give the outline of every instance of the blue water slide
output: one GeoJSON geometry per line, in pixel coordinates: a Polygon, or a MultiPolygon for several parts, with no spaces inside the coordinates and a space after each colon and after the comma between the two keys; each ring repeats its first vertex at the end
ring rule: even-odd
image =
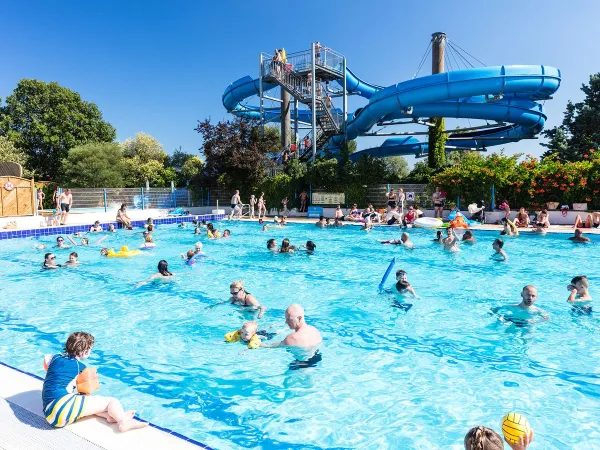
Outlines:
{"type": "MultiPolygon", "coordinates": [[[[512,142],[536,136],[543,129],[546,118],[542,105],[535,100],[547,100],[560,87],[560,70],[546,66],[496,66],[441,73],[403,82],[378,91],[370,99],[369,103],[358,111],[346,127],[349,140],[369,131],[377,122],[398,119],[412,119],[438,117],[481,119],[509,123],[509,126],[500,126],[482,131],[462,134],[450,134],[446,145],[450,147],[471,148],[480,148],[512,142]]],[[[350,158],[357,159],[364,154],[378,157],[427,153],[427,144],[413,137],[389,138],[381,146],[354,153],[350,158]]],[[[342,137],[336,136],[326,144],[332,149],[339,147],[342,137]]]]}
{"type": "MultiPolygon", "coordinates": [[[[442,73],[418,78],[383,88],[361,80],[351,71],[347,69],[346,82],[348,92],[366,97],[370,101],[348,118],[346,131],[348,139],[353,139],[371,130],[378,122],[401,119],[426,119],[430,117],[443,117],[479,119],[498,122],[499,126],[468,133],[450,134],[446,144],[450,148],[483,148],[534,137],[543,129],[546,119],[542,105],[537,101],[549,99],[560,86],[561,75],[558,69],[547,66],[516,65],[476,68],[442,73]]],[[[246,117],[259,118],[259,108],[241,103],[247,98],[259,94],[259,80],[246,76],[229,85],[223,96],[223,104],[230,113],[246,117]]],[[[382,145],[354,153],[350,158],[357,159],[364,155],[379,157],[399,155],[423,155],[427,153],[427,143],[411,136],[387,139],[382,145]]],[[[334,151],[340,148],[343,137],[335,135],[322,150],[334,151]]],[[[264,109],[266,121],[279,121],[279,107],[264,109]]],[[[300,120],[311,122],[311,110],[299,110],[300,120]]],[[[263,82],[263,93],[278,85],[263,82]]]]}

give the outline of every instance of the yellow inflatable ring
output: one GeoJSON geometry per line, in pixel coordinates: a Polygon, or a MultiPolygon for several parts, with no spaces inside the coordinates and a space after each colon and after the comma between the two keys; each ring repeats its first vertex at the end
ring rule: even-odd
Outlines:
{"type": "Polygon", "coordinates": [[[112,249],[108,250],[107,254],[106,256],[110,258],[123,258],[130,257],[141,254],[143,252],[140,250],[129,250],[128,246],[123,246],[122,245],[121,250],[122,251],[116,252],[112,249]]]}

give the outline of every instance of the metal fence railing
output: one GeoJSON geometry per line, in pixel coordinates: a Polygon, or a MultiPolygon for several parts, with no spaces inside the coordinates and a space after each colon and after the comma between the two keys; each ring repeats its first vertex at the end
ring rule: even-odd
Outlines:
{"type": "Polygon", "coordinates": [[[158,208],[167,209],[181,207],[188,207],[192,206],[192,200],[190,192],[186,189],[156,188],[97,188],[93,189],[81,188],[73,188],[71,190],[73,197],[73,208],[103,208],[107,210],[117,208],[123,203],[127,204],[129,208],[146,209],[158,208]]]}

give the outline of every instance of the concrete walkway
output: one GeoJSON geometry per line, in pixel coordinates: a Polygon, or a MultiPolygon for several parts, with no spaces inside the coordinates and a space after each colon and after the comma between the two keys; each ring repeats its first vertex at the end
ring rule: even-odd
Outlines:
{"type": "Polygon", "coordinates": [[[42,415],[41,391],[43,382],[39,379],[4,365],[0,364],[0,449],[14,449],[89,450],[102,449],[106,450],[139,449],[197,450],[200,448],[209,449],[209,447],[188,439],[173,432],[152,426],[124,433],[118,431],[116,425],[107,423],[104,419],[93,417],[83,419],[62,429],[51,428],[42,415]]]}

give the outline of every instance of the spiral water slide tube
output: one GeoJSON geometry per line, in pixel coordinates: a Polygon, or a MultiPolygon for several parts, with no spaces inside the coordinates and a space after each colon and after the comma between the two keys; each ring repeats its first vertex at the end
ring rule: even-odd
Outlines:
{"type": "MultiPolygon", "coordinates": [[[[348,70],[346,80],[348,92],[360,95],[370,100],[367,104],[349,116],[346,130],[348,139],[353,139],[371,130],[377,123],[400,119],[427,119],[431,117],[442,117],[480,119],[495,122],[500,125],[472,132],[450,134],[446,143],[449,148],[484,148],[534,137],[542,131],[547,118],[539,101],[548,100],[560,85],[561,75],[558,69],[547,66],[516,65],[476,68],[442,73],[418,78],[383,88],[364,82],[348,70]]],[[[233,114],[255,118],[259,117],[259,108],[242,104],[243,100],[259,93],[259,80],[247,76],[229,85],[223,96],[223,105],[233,114]]],[[[354,153],[351,158],[356,159],[365,154],[380,157],[399,155],[423,155],[427,153],[427,144],[413,136],[387,139],[382,145],[354,153]]],[[[265,110],[265,120],[271,121],[279,119],[279,107],[265,110]]],[[[342,136],[335,136],[324,146],[330,151],[340,147],[342,136]]],[[[311,118],[311,110],[299,110],[299,119],[309,122],[311,118]]],[[[263,91],[273,89],[277,84],[263,83],[263,91]]]]}

